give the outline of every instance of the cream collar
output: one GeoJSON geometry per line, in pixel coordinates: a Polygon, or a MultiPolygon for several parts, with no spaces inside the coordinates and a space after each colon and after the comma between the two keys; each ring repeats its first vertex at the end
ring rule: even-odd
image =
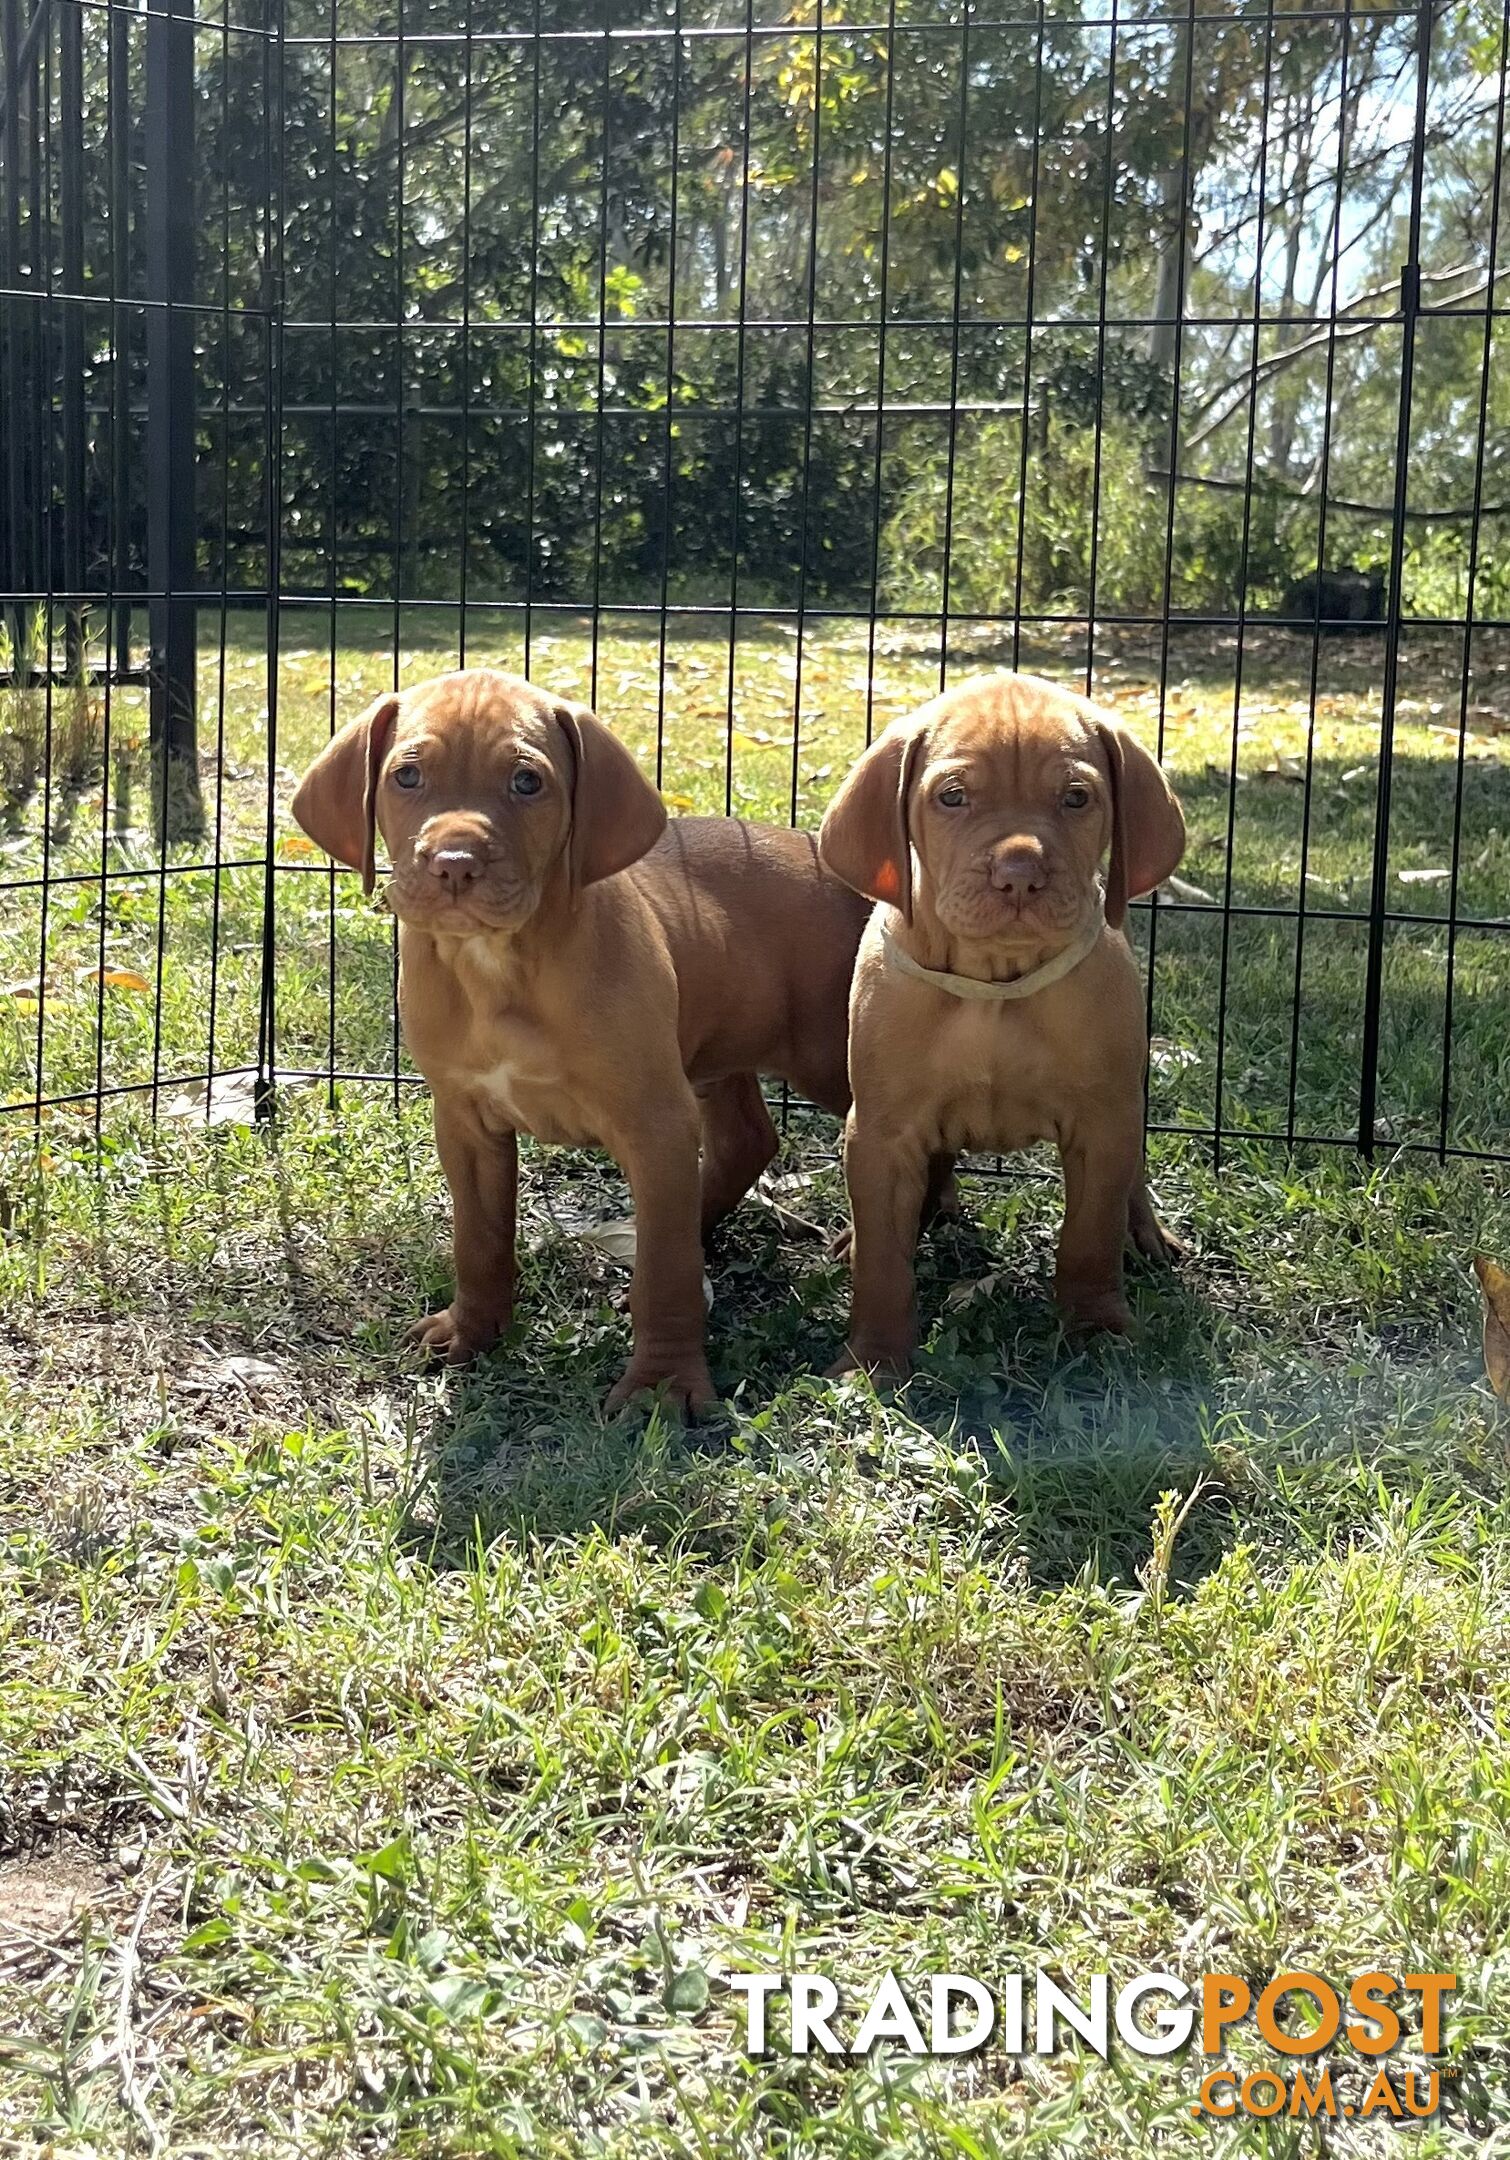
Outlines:
{"type": "Polygon", "coordinates": [[[1009,981],[984,980],[921,966],[883,927],[881,935],[885,957],[889,967],[963,1000],[1008,1001],[1025,999],[1059,981],[1079,966],[1099,941],[1105,922],[1103,909],[1099,904],[1092,919],[1076,939],[1031,972],[1009,981]]]}

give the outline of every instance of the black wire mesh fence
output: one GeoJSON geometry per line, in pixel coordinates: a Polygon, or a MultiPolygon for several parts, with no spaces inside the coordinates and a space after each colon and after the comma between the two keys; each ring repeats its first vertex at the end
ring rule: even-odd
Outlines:
{"type": "Polygon", "coordinates": [[[294,777],[331,729],[384,687],[486,660],[590,698],[652,768],[672,807],[812,822],[871,731],[967,669],[1019,664],[1093,689],[1160,749],[1187,806],[1193,843],[1179,879],[1137,912],[1153,1025],[1152,1124],[1196,1134],[1504,1156],[1510,1056],[1510,376],[1496,365],[1510,7],[1500,0],[1390,8],[1161,4],[1005,9],[983,0],[525,0],[217,0],[208,13],[103,0],[0,1],[0,1106],[17,1121],[266,1105],[295,1076],[402,1083],[391,924],[312,851],[286,815],[294,777]]]}

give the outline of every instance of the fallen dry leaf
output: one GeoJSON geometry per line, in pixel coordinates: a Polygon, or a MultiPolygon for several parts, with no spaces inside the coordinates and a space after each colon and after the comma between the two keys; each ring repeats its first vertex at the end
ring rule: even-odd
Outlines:
{"type": "MultiPolygon", "coordinates": [[[[160,1114],[166,1118],[214,1125],[232,1123],[253,1125],[257,1116],[257,1074],[252,1068],[216,1075],[209,1086],[199,1085],[179,1090],[163,1102],[160,1114]]],[[[294,1088],[305,1088],[315,1084],[312,1079],[278,1076],[275,1083],[280,1096],[294,1088]]]]}
{"type": "MultiPolygon", "coordinates": [[[[576,1233],[580,1241],[596,1248],[615,1260],[632,1267],[636,1253],[636,1220],[632,1217],[605,1220],[576,1233]]],[[[713,1288],[710,1276],[705,1272],[703,1276],[703,1291],[705,1307],[711,1312],[713,1304],[713,1288]]]]}
{"type": "Polygon", "coordinates": [[[1492,1388],[1501,1401],[1510,1401],[1510,1272],[1486,1255],[1477,1254],[1473,1263],[1484,1297],[1483,1349],[1486,1371],[1492,1388]]]}
{"type": "Polygon", "coordinates": [[[1002,1278],[1000,1273],[992,1272],[980,1277],[955,1284],[948,1293],[947,1304],[953,1309],[972,1303],[976,1298],[990,1295],[1002,1278]]]}
{"type": "Polygon", "coordinates": [[[581,1241],[594,1247],[614,1259],[632,1265],[636,1251],[636,1228],[634,1217],[601,1222],[578,1233],[581,1241]]]}
{"type": "Polygon", "coordinates": [[[112,969],[90,971],[87,979],[98,980],[106,987],[131,991],[138,994],[150,994],[151,985],[146,978],[134,970],[112,969]]]}
{"type": "Polygon", "coordinates": [[[196,1367],[186,1377],[186,1385],[197,1389],[212,1390],[230,1384],[256,1389],[283,1382],[287,1377],[284,1368],[270,1361],[246,1354],[230,1354],[196,1367]]]}

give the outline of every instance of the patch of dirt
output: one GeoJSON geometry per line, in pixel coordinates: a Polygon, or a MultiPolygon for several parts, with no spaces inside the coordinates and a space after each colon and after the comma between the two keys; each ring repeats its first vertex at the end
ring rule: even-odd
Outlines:
{"type": "Polygon", "coordinates": [[[32,1332],[0,1328],[0,1375],[10,1379],[32,1407],[77,1421],[85,1404],[105,1432],[124,1435],[147,1427],[187,1440],[221,1429],[240,1430],[249,1416],[285,1426],[311,1415],[339,1418],[365,1398],[364,1384],[338,1343],[310,1342],[291,1333],[270,1356],[264,1342],[197,1329],[165,1315],[147,1314],[100,1318],[60,1307],[36,1316],[32,1332]]]}
{"type": "Polygon", "coordinates": [[[111,1881],[97,1857],[81,1846],[63,1843],[48,1851],[0,1860],[0,1960],[8,1953],[57,1939],[68,1931],[83,1911],[103,1908],[111,1899],[111,1881]]]}

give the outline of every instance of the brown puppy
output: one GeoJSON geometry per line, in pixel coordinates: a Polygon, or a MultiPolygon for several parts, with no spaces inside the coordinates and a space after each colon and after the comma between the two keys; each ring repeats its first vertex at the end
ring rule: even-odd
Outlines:
{"type": "Polygon", "coordinates": [[[715,818],[668,822],[659,796],[626,750],[591,712],[501,673],[475,669],[381,698],[337,734],[300,784],[292,808],[304,830],[372,887],[378,833],[392,860],[391,903],[400,923],[400,1003],[406,1043],[433,1091],[436,1138],[454,1204],[456,1298],[417,1326],[411,1338],[459,1363],[507,1328],[513,1311],[518,1131],[549,1141],[604,1146],[622,1166],[632,1189],[639,1236],[632,1285],[633,1359],[607,1399],[611,1410],[640,1390],[663,1384],[674,1403],[693,1410],[713,1400],[704,1353],[701,1233],[736,1204],[776,1153],[777,1138],[755,1075],[774,1074],[840,1117],[848,1106],[844,1028],[849,978],[867,907],[819,866],[812,836],[715,818]]]}
{"type": "Polygon", "coordinates": [[[829,808],[819,839],[823,863],[878,906],[863,938],[851,995],[850,1074],[854,1097],[844,1154],[853,1220],[853,1314],[846,1355],[835,1369],[908,1369],[916,1340],[912,1259],[929,1167],[941,1154],[970,1147],[1014,1149],[1051,1137],[1061,1149],[1067,1200],[1055,1281],[1059,1305],[1075,1321],[1122,1330],[1130,1319],[1122,1287],[1122,1249],[1129,1230],[1142,1250],[1163,1258],[1164,1241],[1143,1187],[1143,1085],[1148,1054],[1143,991],[1124,927],[1128,899],[1159,884],[1179,863],[1186,835],[1182,813],[1157,764],[1107,713],[1043,680],[1000,674],[965,683],[889,727],[858,763],[829,808]],[[1097,866],[1109,848],[1104,907],[1097,866]]]}

